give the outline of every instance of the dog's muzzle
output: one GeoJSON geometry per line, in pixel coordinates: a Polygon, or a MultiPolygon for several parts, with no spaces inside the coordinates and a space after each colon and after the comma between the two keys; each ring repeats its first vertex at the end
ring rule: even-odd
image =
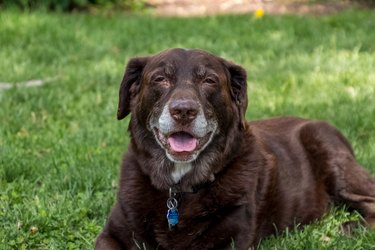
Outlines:
{"type": "Polygon", "coordinates": [[[200,152],[204,150],[209,143],[216,132],[217,128],[217,121],[212,117],[207,119],[200,103],[191,99],[178,99],[169,101],[164,107],[159,117],[152,116],[150,120],[150,127],[158,143],[166,152],[167,157],[173,162],[184,163],[188,163],[196,160],[200,152]]]}

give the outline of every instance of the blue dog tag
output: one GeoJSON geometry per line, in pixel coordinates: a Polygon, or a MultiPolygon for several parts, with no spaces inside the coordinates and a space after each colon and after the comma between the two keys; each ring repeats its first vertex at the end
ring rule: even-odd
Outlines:
{"type": "Polygon", "coordinates": [[[174,198],[175,194],[173,193],[171,187],[170,189],[169,198],[167,201],[168,212],[167,213],[167,219],[169,227],[169,230],[173,230],[175,225],[176,226],[179,222],[179,216],[177,206],[178,208],[178,203],[177,199],[174,198]]]}
{"type": "Polygon", "coordinates": [[[169,225],[174,226],[178,224],[179,220],[179,216],[177,208],[172,208],[168,210],[167,214],[167,218],[169,225]]]}

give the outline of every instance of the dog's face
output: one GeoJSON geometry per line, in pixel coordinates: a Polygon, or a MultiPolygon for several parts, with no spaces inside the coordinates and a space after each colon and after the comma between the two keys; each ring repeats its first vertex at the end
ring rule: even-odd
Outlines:
{"type": "Polygon", "coordinates": [[[218,123],[211,103],[201,96],[200,93],[204,96],[208,96],[213,84],[217,81],[218,76],[212,73],[205,72],[205,68],[197,69],[188,69],[196,74],[183,74],[183,72],[173,75],[171,73],[176,71],[170,62],[166,62],[166,67],[157,67],[150,77],[151,81],[156,89],[160,89],[165,92],[165,97],[155,106],[150,114],[147,124],[149,129],[154,135],[155,139],[165,151],[168,158],[173,162],[181,163],[195,160],[201,151],[211,142],[212,138],[218,131],[218,123]]]}
{"type": "Polygon", "coordinates": [[[163,149],[168,159],[175,163],[190,163],[196,160],[205,149],[224,131],[228,131],[228,127],[233,125],[240,129],[244,124],[244,115],[247,107],[246,84],[246,73],[243,68],[211,54],[198,50],[172,49],[150,57],[134,58],[129,61],[120,90],[120,99],[118,113],[118,119],[124,118],[129,112],[133,112],[133,118],[137,120],[137,124],[143,129],[142,133],[150,134],[157,143],[159,147],[163,149]]]}

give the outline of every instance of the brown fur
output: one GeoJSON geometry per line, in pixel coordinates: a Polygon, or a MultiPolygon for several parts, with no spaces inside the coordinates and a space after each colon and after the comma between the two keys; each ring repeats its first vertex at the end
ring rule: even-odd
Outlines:
{"type": "Polygon", "coordinates": [[[295,225],[309,223],[322,216],[332,204],[344,204],[359,211],[368,225],[375,222],[375,182],[356,161],[351,146],[339,131],[326,123],[290,117],[282,117],[245,123],[245,113],[247,105],[246,86],[246,72],[242,67],[205,52],[196,50],[172,49],[150,57],[134,58],[129,61],[121,86],[118,118],[122,119],[131,112],[132,116],[129,127],[131,142],[123,161],[117,202],[102,233],[98,236],[95,249],[136,249],[136,243],[149,249],[231,249],[232,244],[238,249],[247,249],[268,235],[295,225]],[[178,193],[180,221],[176,228],[170,232],[166,218],[168,189],[176,185],[170,175],[176,166],[166,157],[165,150],[159,145],[148,127],[150,116],[159,116],[163,106],[170,100],[196,100],[202,105],[205,116],[217,122],[218,132],[207,146],[192,163],[192,168],[177,184],[182,191],[178,193]],[[152,80],[152,73],[161,68],[168,77],[152,80]],[[216,74],[215,83],[198,78],[208,72],[216,74]]]}

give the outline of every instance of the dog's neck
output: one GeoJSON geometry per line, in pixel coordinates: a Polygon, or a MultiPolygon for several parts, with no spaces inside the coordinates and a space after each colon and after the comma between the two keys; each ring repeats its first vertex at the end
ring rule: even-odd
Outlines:
{"type": "Polygon", "coordinates": [[[202,182],[194,184],[186,185],[183,184],[187,184],[183,181],[181,181],[184,176],[191,173],[193,171],[193,164],[191,163],[174,163],[174,165],[173,169],[171,173],[171,178],[174,184],[169,187],[173,189],[183,193],[194,193],[198,191],[203,187],[207,185],[206,184],[214,182],[215,179],[214,174],[211,174],[208,179],[202,182]]]}
{"type": "Polygon", "coordinates": [[[171,174],[172,179],[176,185],[181,180],[192,168],[192,164],[190,163],[175,163],[174,166],[174,168],[171,174]]]}

